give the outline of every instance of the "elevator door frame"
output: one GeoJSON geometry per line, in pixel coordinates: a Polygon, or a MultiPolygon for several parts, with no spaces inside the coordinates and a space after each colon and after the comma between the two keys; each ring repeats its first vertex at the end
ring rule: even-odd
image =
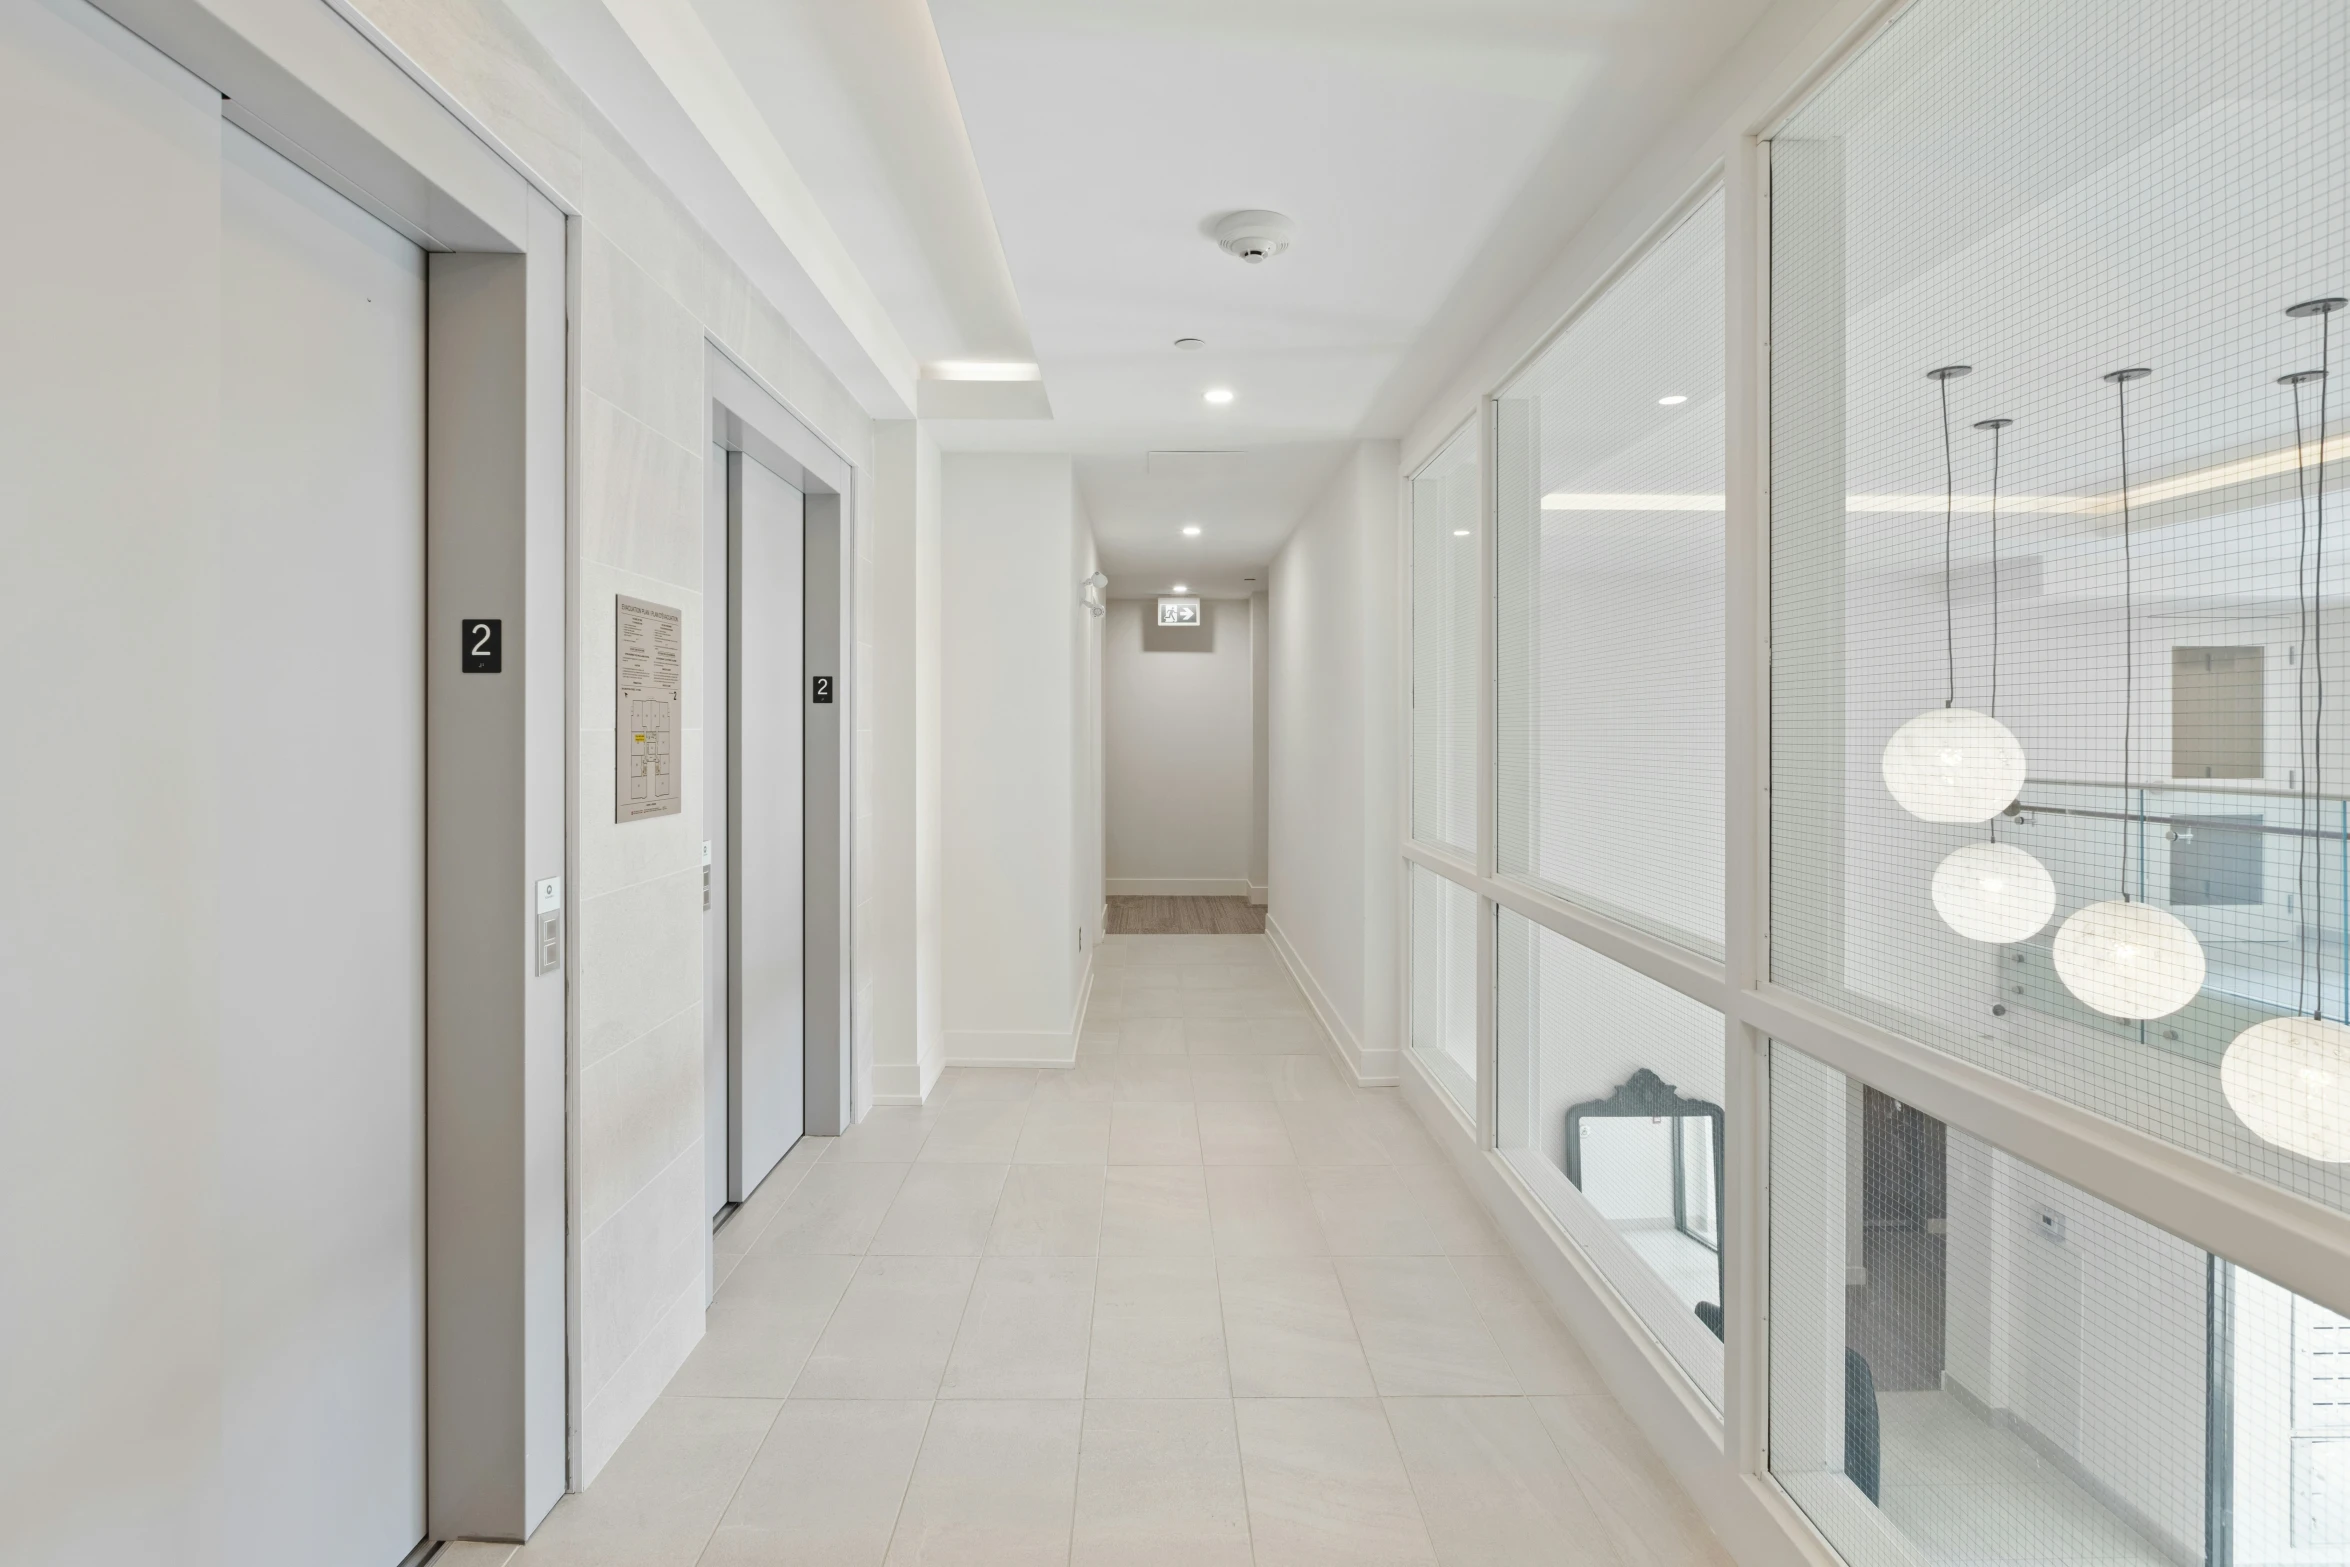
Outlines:
{"type": "MultiPolygon", "coordinates": [[[[705,351],[709,457],[716,470],[719,454],[739,452],[772,472],[804,497],[802,729],[803,1019],[803,1135],[836,1136],[852,1122],[850,975],[851,862],[848,812],[852,759],[849,674],[855,469],[716,344],[705,351]],[[811,687],[817,677],[829,679],[832,702],[816,703],[811,687]]],[[[703,787],[712,855],[710,911],[706,912],[705,1071],[725,1071],[728,919],[734,856],[719,813],[727,767],[724,704],[705,708],[706,773],[703,787]]],[[[705,1102],[707,1204],[719,1224],[730,1211],[727,1094],[723,1082],[708,1085],[705,1102]]],[[[728,525],[727,485],[721,468],[706,486],[705,526],[723,541],[728,525]]],[[[705,604],[725,601],[726,558],[705,536],[705,604]]],[[[705,648],[724,645],[722,632],[705,636],[705,648]]],[[[706,1261],[706,1293],[715,1294],[715,1276],[706,1261]]]]}

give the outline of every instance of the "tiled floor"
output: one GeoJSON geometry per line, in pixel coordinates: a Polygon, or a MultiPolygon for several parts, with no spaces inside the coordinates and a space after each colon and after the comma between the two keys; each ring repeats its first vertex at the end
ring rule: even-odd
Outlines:
{"type": "Polygon", "coordinates": [[[1719,1567],[1725,1559],[1393,1090],[1357,1090],[1341,1080],[1304,1000],[1261,936],[1114,937],[1103,947],[1078,1066],[1065,1071],[950,1070],[927,1106],[879,1109],[841,1140],[806,1140],[717,1237],[723,1281],[700,1348],[592,1488],[561,1503],[514,1567],[1091,1564],[1560,1564],[1719,1567]]]}
{"type": "Polygon", "coordinates": [[[1939,1391],[1879,1393],[1882,1428],[1882,1510],[1936,1567],[2018,1567],[2062,1561],[2072,1567],[2169,1567],[2172,1559],[2014,1433],[1988,1424],[1959,1400],[1939,1391]]]}

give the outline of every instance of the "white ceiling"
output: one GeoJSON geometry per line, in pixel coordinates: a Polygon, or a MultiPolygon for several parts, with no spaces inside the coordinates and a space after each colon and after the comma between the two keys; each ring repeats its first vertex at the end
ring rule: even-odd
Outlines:
{"type": "Polygon", "coordinates": [[[1232,592],[1269,562],[1352,438],[1398,434],[1761,11],[1764,0],[928,0],[690,0],[918,361],[1030,359],[1039,363],[1052,418],[940,421],[947,448],[1073,452],[1114,591],[1158,592],[1175,580],[1232,592]],[[1205,232],[1218,215],[1253,206],[1284,211],[1299,224],[1291,252],[1254,268],[1222,253],[1205,232]],[[1151,450],[1235,450],[1251,456],[1173,479],[1148,470],[1151,450]],[[1230,407],[1210,408],[1200,394],[1218,384],[1236,393],[1230,407]],[[1202,352],[1174,350],[1181,335],[1206,339],[1202,352]]]}

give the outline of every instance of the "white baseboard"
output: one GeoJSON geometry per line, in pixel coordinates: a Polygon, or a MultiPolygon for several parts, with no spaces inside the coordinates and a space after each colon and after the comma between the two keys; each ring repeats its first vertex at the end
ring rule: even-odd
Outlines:
{"type": "Polygon", "coordinates": [[[1090,953],[1079,982],[1071,1020],[1067,1030],[947,1030],[943,1065],[1036,1068],[1070,1068],[1075,1065],[1077,1046],[1094,983],[1094,965],[1090,953]]]}
{"type": "Polygon", "coordinates": [[[1108,896],[1245,896],[1251,888],[1245,878],[1112,878],[1104,882],[1108,896]]]}
{"type": "Polygon", "coordinates": [[[1248,883],[1246,896],[1248,903],[1253,906],[1269,906],[1269,886],[1265,884],[1248,883]]]}
{"type": "Polygon", "coordinates": [[[874,1106],[918,1106],[924,1102],[921,1080],[921,1069],[918,1062],[876,1063],[873,1068],[872,1096],[870,1102],[874,1106]]]}
{"type": "Polygon", "coordinates": [[[1399,1053],[1393,1050],[1365,1050],[1341,1019],[1334,1003],[1276,922],[1268,916],[1266,934],[1273,947],[1300,986],[1337,1051],[1342,1068],[1360,1087],[1393,1086],[1398,1082],[1399,1053]]]}

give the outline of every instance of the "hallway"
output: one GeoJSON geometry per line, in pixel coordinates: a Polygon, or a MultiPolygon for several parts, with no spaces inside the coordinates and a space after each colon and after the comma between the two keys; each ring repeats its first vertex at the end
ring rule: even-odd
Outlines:
{"type": "Polygon", "coordinates": [[[1079,1063],[1070,1071],[951,1069],[926,1106],[878,1109],[841,1139],[806,1139],[716,1237],[720,1287],[705,1340],[589,1491],[566,1497],[527,1547],[453,1547],[464,1567],[675,1567],[781,1563],[1374,1564],[1622,1563],[1624,1567],[1693,1567],[1725,1560],[1574,1344],[1562,1332],[1397,1093],[1345,1085],[1302,995],[1263,937],[1111,937],[1100,951],[1079,1063]]]}

